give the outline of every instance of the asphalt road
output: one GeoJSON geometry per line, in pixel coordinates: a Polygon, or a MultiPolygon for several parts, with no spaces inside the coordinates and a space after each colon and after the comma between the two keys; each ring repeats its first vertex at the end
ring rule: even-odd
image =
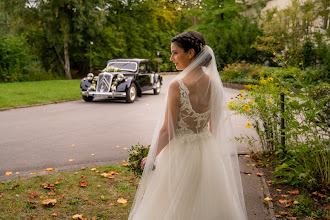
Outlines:
{"type": "MultiPolygon", "coordinates": [[[[42,173],[45,168],[56,168],[56,170],[74,169],[83,166],[94,166],[104,164],[121,163],[123,159],[127,159],[127,149],[138,143],[146,145],[150,144],[156,123],[166,95],[169,83],[176,76],[168,75],[163,77],[163,86],[160,94],[145,93],[132,104],[128,104],[123,101],[113,101],[106,99],[96,99],[91,103],[84,102],[83,100],[10,110],[0,112],[0,181],[7,180],[13,178],[28,176],[30,172],[42,173]],[[4,175],[6,171],[10,171],[14,174],[10,176],[4,175]],[[75,160],[70,163],[70,159],[75,160]]],[[[247,120],[240,116],[233,116],[232,120],[236,135],[251,133],[251,129],[244,128],[247,120]]],[[[240,91],[226,88],[227,99],[236,96],[240,91]]],[[[239,144],[239,152],[246,151],[245,144],[239,144]]]]}

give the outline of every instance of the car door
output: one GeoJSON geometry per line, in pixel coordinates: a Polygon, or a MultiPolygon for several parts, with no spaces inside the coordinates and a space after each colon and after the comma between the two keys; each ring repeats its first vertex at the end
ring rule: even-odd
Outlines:
{"type": "Polygon", "coordinates": [[[141,63],[140,63],[139,67],[139,71],[138,82],[140,86],[142,91],[150,90],[152,87],[153,79],[152,74],[152,70],[150,64],[151,63],[145,62],[141,63]]]}

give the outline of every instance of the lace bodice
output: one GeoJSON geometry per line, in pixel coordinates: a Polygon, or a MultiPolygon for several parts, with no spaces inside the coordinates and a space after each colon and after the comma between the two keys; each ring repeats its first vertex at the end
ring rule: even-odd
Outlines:
{"type": "Polygon", "coordinates": [[[193,108],[190,101],[189,96],[189,91],[188,89],[183,82],[179,79],[176,81],[179,83],[180,93],[180,104],[178,122],[176,132],[177,135],[182,137],[183,136],[192,141],[197,138],[201,135],[205,135],[205,133],[209,134],[207,124],[208,126],[208,122],[210,114],[210,110],[205,111],[207,112],[200,113],[196,112],[193,108]]]}

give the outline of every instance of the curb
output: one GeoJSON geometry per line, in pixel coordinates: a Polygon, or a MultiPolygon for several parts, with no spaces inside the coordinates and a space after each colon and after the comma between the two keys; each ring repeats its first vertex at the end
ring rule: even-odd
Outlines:
{"type": "MultiPolygon", "coordinates": [[[[268,186],[264,177],[265,176],[261,176],[261,181],[263,186],[264,198],[268,197],[271,198],[271,197],[268,186]]],[[[270,218],[268,219],[272,220],[276,220],[276,219],[274,211],[274,206],[272,201],[269,201],[267,202],[268,206],[269,214],[270,218]]]]}

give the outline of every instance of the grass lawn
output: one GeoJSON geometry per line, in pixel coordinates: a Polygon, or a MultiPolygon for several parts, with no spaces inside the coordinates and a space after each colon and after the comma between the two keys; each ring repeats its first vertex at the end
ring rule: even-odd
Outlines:
{"type": "Polygon", "coordinates": [[[129,170],[125,167],[121,165],[103,166],[94,168],[90,167],[74,171],[60,171],[62,172],[50,171],[48,175],[37,176],[30,178],[14,180],[0,183],[0,219],[72,219],[75,214],[82,214],[83,218],[92,219],[111,219],[115,220],[123,219],[127,219],[133,201],[137,186],[137,181],[129,170]],[[107,173],[108,177],[102,177],[103,173],[107,173]]]}
{"type": "Polygon", "coordinates": [[[48,81],[38,81],[26,82],[4,83],[0,83],[0,108],[8,108],[28,105],[37,104],[42,104],[57,101],[73,99],[81,99],[80,90],[80,80],[50,80],[48,81]]]}

